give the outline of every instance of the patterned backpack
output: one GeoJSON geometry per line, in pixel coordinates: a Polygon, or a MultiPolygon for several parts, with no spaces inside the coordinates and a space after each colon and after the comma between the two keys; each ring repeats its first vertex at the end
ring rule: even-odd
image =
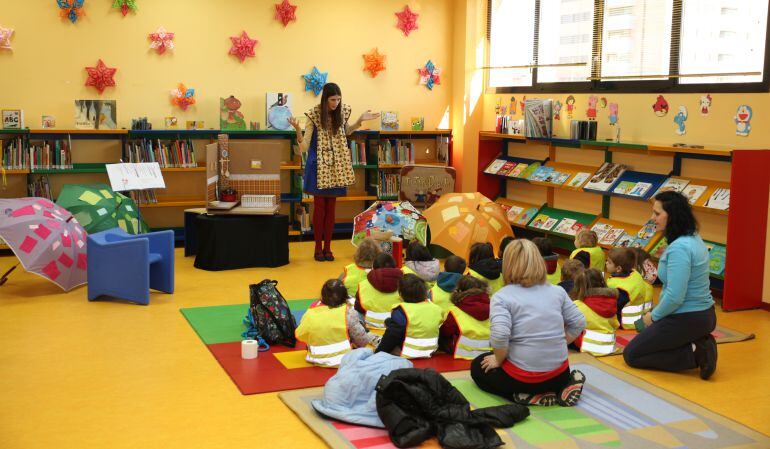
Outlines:
{"type": "Polygon", "coordinates": [[[296,343],[295,333],[296,323],[286,300],[276,288],[277,281],[266,279],[259,283],[250,285],[250,304],[248,314],[244,321],[250,328],[244,333],[244,337],[253,338],[259,337],[269,344],[279,344],[289,347],[295,347],[296,343]]]}

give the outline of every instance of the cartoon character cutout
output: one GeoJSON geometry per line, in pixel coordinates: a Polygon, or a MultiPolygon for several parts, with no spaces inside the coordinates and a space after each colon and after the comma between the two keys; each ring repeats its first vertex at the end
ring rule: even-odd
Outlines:
{"type": "Polygon", "coordinates": [[[706,117],[709,113],[712,102],[712,98],[710,94],[706,94],[708,95],[702,96],[700,98],[700,108],[701,114],[706,117]]]}
{"type": "Polygon", "coordinates": [[[611,126],[615,126],[617,124],[618,120],[618,104],[616,103],[609,103],[608,108],[609,106],[609,123],[611,126]]]}
{"type": "Polygon", "coordinates": [[[569,95],[565,101],[567,110],[567,118],[569,119],[573,118],[574,106],[576,101],[574,96],[573,95],[569,95]]]}
{"type": "Polygon", "coordinates": [[[662,117],[668,114],[669,108],[669,104],[662,95],[658,95],[656,102],[652,106],[654,112],[657,117],[662,117]]]}
{"type": "Polygon", "coordinates": [[[593,96],[589,96],[588,100],[588,104],[587,113],[588,120],[592,120],[590,121],[596,120],[598,97],[591,95],[593,96]]]}
{"type": "Polygon", "coordinates": [[[553,115],[554,120],[560,120],[560,114],[562,107],[562,103],[558,100],[554,103],[553,107],[553,111],[554,117],[553,115]]]}
{"type": "Polygon", "coordinates": [[[500,116],[501,104],[501,98],[498,98],[495,107],[495,114],[496,116],[500,116]]]}
{"type": "Polygon", "coordinates": [[[523,96],[522,100],[520,102],[520,108],[522,115],[525,114],[525,108],[526,100],[526,96],[523,96]]]}
{"type": "Polygon", "coordinates": [[[599,104],[601,108],[606,108],[608,105],[608,101],[606,97],[601,97],[599,101],[599,104]]]}
{"type": "Polygon", "coordinates": [[[747,105],[742,105],[738,107],[734,120],[736,124],[736,135],[745,137],[749,136],[751,129],[750,121],[753,115],[752,108],[747,105]]]}
{"type": "Polygon", "coordinates": [[[516,98],[513,96],[510,97],[509,110],[510,114],[512,115],[516,114],[516,98]]]}
{"type": "Polygon", "coordinates": [[[678,112],[675,116],[673,121],[677,125],[676,134],[681,136],[685,134],[686,130],[685,121],[687,120],[688,116],[687,110],[685,106],[679,105],[678,112]]]}

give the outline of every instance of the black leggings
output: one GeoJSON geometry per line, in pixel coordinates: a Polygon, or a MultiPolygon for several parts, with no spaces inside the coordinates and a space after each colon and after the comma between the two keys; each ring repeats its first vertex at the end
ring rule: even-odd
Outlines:
{"type": "Polygon", "coordinates": [[[502,368],[498,368],[485,372],[481,365],[483,358],[493,353],[490,352],[479,356],[472,361],[470,372],[472,378],[479,388],[489,393],[495,394],[505,398],[511,400],[515,393],[526,393],[533,394],[551,392],[558,393],[567,385],[570,380],[570,371],[569,367],[555,377],[546,381],[539,383],[527,383],[516,380],[509,376],[502,368]]]}
{"type": "Polygon", "coordinates": [[[710,334],[716,326],[716,316],[714,306],[706,310],[668,315],[659,321],[655,322],[631,340],[624,350],[624,359],[629,366],[646,369],[651,369],[674,372],[697,368],[692,343],[710,334]]]}

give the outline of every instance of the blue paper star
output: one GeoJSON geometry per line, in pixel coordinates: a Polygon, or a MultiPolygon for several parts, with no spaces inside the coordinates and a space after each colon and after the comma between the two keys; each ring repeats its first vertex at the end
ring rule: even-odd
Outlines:
{"type": "Polygon", "coordinates": [[[302,76],[305,80],[305,91],[312,90],[316,97],[322,91],[323,87],[326,83],[328,72],[322,73],[314,66],[312,70],[309,74],[302,76]]]}

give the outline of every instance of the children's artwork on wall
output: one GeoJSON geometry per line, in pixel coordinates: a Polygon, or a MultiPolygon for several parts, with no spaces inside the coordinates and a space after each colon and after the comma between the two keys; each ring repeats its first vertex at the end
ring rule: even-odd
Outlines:
{"type": "Polygon", "coordinates": [[[167,129],[177,129],[178,127],[178,121],[177,117],[171,116],[164,118],[164,122],[166,130],[167,129]]]}
{"type": "Polygon", "coordinates": [[[246,123],[243,114],[238,110],[242,105],[242,103],[232,95],[227,98],[220,98],[220,130],[246,130],[246,123]]]}
{"type": "Polygon", "coordinates": [[[85,69],[88,74],[88,78],[84,86],[91,86],[96,88],[101,95],[106,87],[114,87],[116,84],[114,80],[114,76],[117,70],[116,68],[111,68],[105,65],[103,61],[99,59],[96,66],[92,67],[86,67],[85,69]]]}
{"type": "Polygon", "coordinates": [[[562,103],[558,100],[554,103],[553,108],[553,118],[556,120],[560,120],[560,112],[562,108],[562,103]]]}
{"type": "Polygon", "coordinates": [[[609,106],[609,123],[611,126],[615,126],[618,122],[618,116],[619,112],[617,103],[609,103],[608,108],[609,106]]]}
{"type": "Polygon", "coordinates": [[[712,102],[712,98],[710,94],[706,94],[708,95],[702,96],[700,98],[700,108],[701,114],[706,117],[709,113],[712,102]]]}
{"type": "Polygon", "coordinates": [[[87,129],[91,130],[98,129],[117,129],[116,108],[116,100],[75,100],[75,127],[78,129],[87,129]]]}
{"type": "Polygon", "coordinates": [[[516,98],[513,96],[510,97],[509,109],[509,113],[512,115],[516,114],[516,98]]]}
{"type": "Polygon", "coordinates": [[[292,129],[292,125],[287,120],[292,117],[292,102],[289,93],[280,93],[270,92],[266,94],[266,115],[267,129],[280,130],[288,130],[292,129]]]}
{"type": "Polygon", "coordinates": [[[410,33],[414,30],[418,29],[417,20],[419,14],[412,12],[407,4],[402,11],[394,13],[398,19],[397,27],[408,37],[410,33]]]}
{"type": "Polygon", "coordinates": [[[567,113],[567,117],[568,119],[572,119],[576,100],[574,96],[573,95],[569,95],[566,99],[565,101],[567,113]]]}
{"type": "Polygon", "coordinates": [[[522,116],[526,113],[525,112],[526,95],[524,95],[519,103],[520,109],[522,116]]]}
{"type": "Polygon", "coordinates": [[[177,106],[185,112],[189,106],[193,105],[196,101],[194,96],[196,91],[193,89],[187,89],[183,83],[179,83],[177,89],[171,90],[171,100],[172,104],[177,106]]]}
{"type": "Polygon", "coordinates": [[[380,54],[377,48],[373,48],[369,53],[363,55],[364,63],[364,71],[368,72],[373,78],[377,76],[379,72],[385,70],[385,55],[380,54]]]}
{"type": "Polygon", "coordinates": [[[136,13],[137,9],[136,0],[114,0],[112,7],[120,9],[124,18],[129,11],[136,13]]]}
{"type": "Polygon", "coordinates": [[[0,25],[0,49],[12,50],[11,44],[10,40],[14,32],[13,28],[5,28],[0,25]]]}
{"type": "Polygon", "coordinates": [[[60,14],[61,18],[70,20],[74,25],[79,18],[85,15],[84,8],[84,0],[57,0],[57,4],[60,9],[60,14]]]}
{"type": "Polygon", "coordinates": [[[420,77],[419,84],[424,85],[430,90],[432,90],[434,85],[440,84],[440,79],[441,69],[437,67],[433,64],[431,60],[428,60],[424,67],[417,69],[420,77]]]}
{"type": "Polygon", "coordinates": [[[596,120],[597,112],[596,108],[597,106],[598,101],[598,97],[591,95],[588,99],[587,116],[588,120],[596,120]]]}
{"type": "Polygon", "coordinates": [[[314,66],[312,70],[307,74],[302,76],[305,81],[305,91],[313,91],[315,96],[319,95],[327,81],[328,72],[321,72],[314,66]]]}
{"type": "Polygon", "coordinates": [[[686,129],[685,122],[688,117],[688,113],[686,107],[683,105],[679,105],[678,112],[675,116],[673,121],[677,125],[676,134],[679,135],[683,135],[686,133],[686,129]]]}
{"type": "Polygon", "coordinates": [[[161,26],[153,33],[148,34],[151,41],[150,48],[155,50],[159,54],[163,54],[167,50],[174,50],[174,45],[173,41],[174,37],[174,32],[168,32],[165,28],[161,26]]]}
{"type": "Polygon", "coordinates": [[[660,117],[664,117],[668,113],[669,109],[669,104],[662,95],[658,95],[656,101],[652,106],[652,108],[656,116],[660,117]]]}
{"type": "Polygon", "coordinates": [[[229,50],[229,54],[236,56],[242,64],[247,57],[255,57],[254,47],[259,42],[255,39],[251,39],[244,30],[239,37],[231,36],[230,38],[232,45],[231,49],[229,50]]]}
{"type": "Polygon", "coordinates": [[[42,118],[42,128],[47,129],[51,129],[56,127],[56,120],[54,116],[48,115],[43,115],[42,118]]]}
{"type": "Polygon", "coordinates": [[[276,12],[275,19],[281,22],[285,28],[288,24],[288,23],[292,21],[296,21],[296,17],[295,13],[298,6],[290,4],[288,0],[284,0],[279,4],[275,4],[276,12]]]}
{"type": "Polygon", "coordinates": [[[751,129],[750,120],[752,119],[753,113],[752,108],[748,105],[739,105],[734,120],[736,124],[736,135],[745,137],[749,136],[751,129]]]}
{"type": "Polygon", "coordinates": [[[606,97],[601,97],[599,101],[599,104],[601,108],[606,108],[608,105],[608,101],[606,97]]]}
{"type": "Polygon", "coordinates": [[[411,130],[414,131],[423,131],[424,129],[424,117],[412,117],[411,120],[411,130]]]}

